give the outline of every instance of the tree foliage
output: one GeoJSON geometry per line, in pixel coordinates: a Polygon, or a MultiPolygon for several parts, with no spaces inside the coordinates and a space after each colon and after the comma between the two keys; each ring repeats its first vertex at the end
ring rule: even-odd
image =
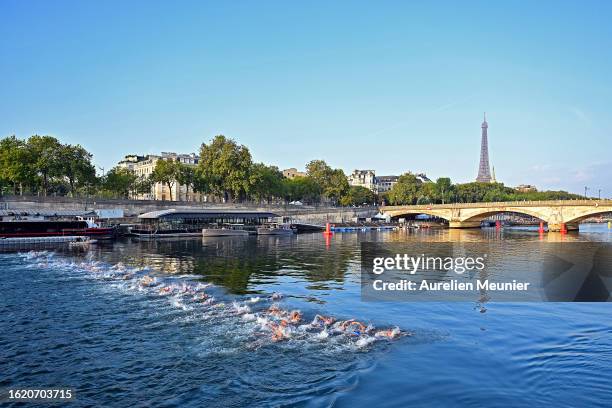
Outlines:
{"type": "Polygon", "coordinates": [[[375,204],[376,200],[375,194],[369,189],[362,186],[351,186],[346,194],[341,198],[340,203],[344,206],[371,204],[375,204]]]}
{"type": "Polygon", "coordinates": [[[181,164],[174,160],[158,159],[154,169],[150,176],[150,180],[154,183],[160,183],[164,185],[168,188],[170,201],[173,201],[172,189],[176,183],[177,179],[181,177],[181,164]]]}
{"type": "Polygon", "coordinates": [[[247,147],[237,144],[234,140],[229,139],[222,135],[217,135],[210,144],[202,144],[200,151],[200,159],[197,173],[201,180],[201,184],[205,185],[212,193],[233,201],[237,198],[245,198],[251,185],[250,180],[250,172],[252,164],[251,155],[247,147]]]}
{"type": "Polygon", "coordinates": [[[419,197],[422,181],[419,179],[412,173],[405,173],[399,177],[397,182],[388,193],[388,199],[392,205],[409,204],[416,204],[419,197]]]}
{"type": "Polygon", "coordinates": [[[13,193],[22,195],[26,186],[31,187],[36,183],[36,172],[34,166],[32,153],[25,142],[12,136],[0,140],[0,179],[6,184],[12,186],[13,193]]]}
{"type": "Polygon", "coordinates": [[[13,194],[22,194],[26,191],[46,195],[50,193],[63,194],[69,192],[73,196],[77,190],[82,189],[87,192],[91,192],[97,181],[94,165],[91,163],[92,155],[80,145],[61,144],[55,137],[35,135],[26,140],[19,139],[14,136],[7,137],[0,140],[0,179],[13,186],[13,194]]]}
{"type": "Polygon", "coordinates": [[[349,189],[348,179],[341,169],[332,169],[324,160],[313,160],[306,165],[307,176],[311,178],[316,184],[320,186],[323,195],[335,202],[339,201],[341,197],[347,193],[349,189]]]}
{"type": "Polygon", "coordinates": [[[41,182],[41,193],[46,196],[49,190],[50,183],[52,178],[62,175],[63,166],[61,157],[62,146],[56,138],[49,136],[44,136],[34,135],[29,138],[27,142],[28,147],[32,155],[33,167],[37,172],[41,182]]]}
{"type": "Polygon", "coordinates": [[[387,195],[388,202],[394,205],[448,203],[458,202],[462,203],[485,202],[526,201],[558,200],[581,199],[581,196],[563,191],[535,191],[521,192],[511,187],[507,187],[502,183],[488,183],[474,182],[458,184],[453,184],[449,178],[440,178],[434,183],[423,183],[409,173],[400,177],[398,182],[387,195]]]}
{"type": "Polygon", "coordinates": [[[311,204],[319,202],[322,191],[321,187],[317,184],[315,180],[310,177],[297,177],[290,179],[285,179],[283,182],[284,197],[287,202],[298,201],[305,203],[311,204]]]}
{"type": "Polygon", "coordinates": [[[249,189],[249,193],[251,197],[260,202],[264,200],[270,202],[275,197],[283,197],[284,193],[283,175],[276,166],[268,166],[262,163],[254,163],[251,168],[250,172],[249,189]]]}
{"type": "Polygon", "coordinates": [[[60,145],[59,153],[60,165],[59,172],[68,179],[71,195],[74,196],[76,189],[80,187],[86,187],[95,184],[96,180],[96,172],[94,167],[91,162],[92,155],[80,145],[60,145]]]}
{"type": "Polygon", "coordinates": [[[127,169],[118,167],[114,167],[104,176],[102,184],[104,190],[112,196],[118,198],[129,198],[131,192],[138,177],[132,172],[127,169]]]}

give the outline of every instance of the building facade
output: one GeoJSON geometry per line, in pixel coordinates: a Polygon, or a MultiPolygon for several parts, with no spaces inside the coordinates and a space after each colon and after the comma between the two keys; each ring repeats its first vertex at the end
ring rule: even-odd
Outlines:
{"type": "MultiPolygon", "coordinates": [[[[376,175],[374,170],[354,170],[352,174],[348,178],[349,185],[354,186],[361,186],[369,189],[377,194],[385,193],[392,189],[394,185],[398,182],[399,176],[394,175],[384,176],[376,176],[376,175]]],[[[418,173],[414,176],[424,183],[432,181],[423,173],[418,173]]]]}
{"type": "Polygon", "coordinates": [[[398,182],[399,176],[380,176],[376,177],[376,191],[374,191],[378,194],[384,193],[391,190],[393,186],[398,182]]]}
{"type": "Polygon", "coordinates": [[[527,184],[522,184],[514,188],[516,191],[521,192],[536,192],[537,190],[537,188],[535,186],[527,184]]]}
{"type": "Polygon", "coordinates": [[[374,170],[359,170],[355,169],[350,176],[349,174],[348,181],[349,185],[354,186],[360,186],[376,192],[376,178],[374,170]]]}
{"type": "MultiPolygon", "coordinates": [[[[150,177],[154,170],[156,165],[159,160],[168,160],[178,162],[182,164],[195,167],[198,163],[199,157],[193,153],[189,154],[179,154],[172,152],[162,152],[161,155],[148,155],[144,156],[136,155],[127,155],[123,160],[118,163],[118,167],[125,168],[131,171],[137,176],[142,179],[150,177]]],[[[191,188],[185,185],[181,185],[175,182],[170,190],[166,184],[158,183],[154,183],[151,187],[151,191],[147,193],[136,193],[132,194],[131,198],[145,200],[162,200],[183,201],[201,201],[205,198],[199,193],[194,192],[191,188]]]]}
{"type": "Polygon", "coordinates": [[[295,168],[291,168],[283,170],[282,169],[282,173],[285,178],[292,179],[296,177],[306,177],[307,174],[305,172],[301,172],[299,171],[295,168]]]}

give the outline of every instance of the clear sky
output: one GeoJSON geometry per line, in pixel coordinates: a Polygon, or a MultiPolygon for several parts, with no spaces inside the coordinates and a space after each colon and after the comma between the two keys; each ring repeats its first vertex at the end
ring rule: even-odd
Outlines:
{"type": "Polygon", "coordinates": [[[65,142],[80,143],[93,153],[96,164],[109,169],[127,153],[196,152],[201,144],[220,132],[249,147],[255,160],[300,170],[310,159],[321,158],[349,173],[354,169],[375,169],[378,175],[399,174],[408,170],[427,173],[431,178],[447,176],[458,182],[472,181],[477,175],[482,114],[488,112],[490,155],[498,179],[508,185],[535,184],[540,188],[565,189],[581,193],[587,185],[591,194],[612,197],[612,1],[517,1],[381,2],[201,1],[48,1],[0,0],[0,136],[50,134],[65,142]]]}

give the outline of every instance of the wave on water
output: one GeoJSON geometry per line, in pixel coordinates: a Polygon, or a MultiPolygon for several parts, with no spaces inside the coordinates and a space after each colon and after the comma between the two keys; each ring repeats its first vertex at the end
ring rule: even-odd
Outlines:
{"type": "Polygon", "coordinates": [[[279,292],[268,295],[242,297],[229,295],[222,289],[210,283],[197,281],[195,275],[167,276],[157,274],[148,268],[130,267],[120,262],[114,265],[99,261],[90,256],[79,262],[60,256],[48,251],[31,251],[18,254],[26,261],[29,268],[59,270],[73,278],[94,279],[114,289],[144,295],[151,300],[167,302],[171,309],[189,313],[187,320],[191,322],[198,320],[210,322],[208,335],[201,340],[210,351],[219,350],[257,349],[275,344],[284,347],[322,346],[331,351],[361,351],[371,349],[376,343],[389,341],[411,334],[397,327],[387,328],[376,328],[372,324],[367,325],[355,319],[341,320],[333,316],[320,315],[306,316],[299,310],[290,310],[283,305],[283,296],[279,292]],[[232,346],[227,344],[228,339],[232,342],[232,346]]]}

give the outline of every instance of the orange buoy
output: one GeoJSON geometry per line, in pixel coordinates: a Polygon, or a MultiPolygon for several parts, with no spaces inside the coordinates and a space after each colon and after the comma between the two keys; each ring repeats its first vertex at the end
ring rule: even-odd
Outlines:
{"type": "Polygon", "coordinates": [[[330,223],[326,223],[326,228],[324,232],[322,232],[326,235],[331,235],[334,233],[331,231],[331,227],[330,223]]]}

